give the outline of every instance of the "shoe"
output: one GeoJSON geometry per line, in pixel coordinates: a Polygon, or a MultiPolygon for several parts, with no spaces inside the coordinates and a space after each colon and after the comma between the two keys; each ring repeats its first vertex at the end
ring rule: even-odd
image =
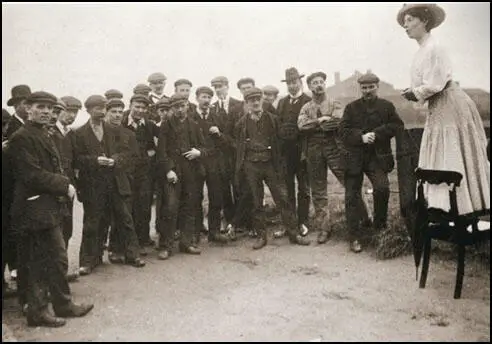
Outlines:
{"type": "Polygon", "coordinates": [[[323,244],[327,242],[331,235],[331,232],[325,231],[321,231],[318,236],[317,240],[318,244],[323,244]]]}
{"type": "Polygon", "coordinates": [[[17,269],[13,269],[10,273],[10,276],[11,280],[16,281],[17,279],[17,269]]]}
{"type": "Polygon", "coordinates": [[[67,274],[67,281],[70,283],[77,281],[78,277],[79,277],[79,273],[75,272],[73,273],[71,273],[67,274]]]}
{"type": "Polygon", "coordinates": [[[300,233],[300,235],[304,237],[305,236],[309,233],[309,229],[305,224],[301,224],[299,229],[300,233]]]}
{"type": "Polygon", "coordinates": [[[266,246],[267,244],[267,239],[265,237],[261,237],[257,239],[254,244],[253,247],[254,250],[258,250],[266,246]]]}
{"type": "Polygon", "coordinates": [[[280,229],[282,230],[275,231],[273,235],[275,239],[276,238],[281,238],[285,236],[286,232],[286,230],[284,229],[280,229]]]}
{"type": "Polygon", "coordinates": [[[299,234],[298,235],[290,237],[289,240],[292,244],[303,245],[301,246],[306,246],[310,245],[311,241],[299,234]]]}
{"type": "Polygon", "coordinates": [[[130,265],[134,267],[140,268],[145,266],[146,265],[145,261],[140,258],[135,258],[133,259],[127,259],[125,263],[125,264],[130,265]]]}
{"type": "Polygon", "coordinates": [[[113,264],[124,264],[125,260],[124,255],[111,252],[108,257],[109,261],[113,264]]]}
{"type": "Polygon", "coordinates": [[[92,270],[90,267],[86,266],[83,266],[79,268],[79,272],[80,276],[86,276],[90,274],[91,274],[92,270]]]}
{"type": "Polygon", "coordinates": [[[209,242],[220,243],[226,243],[229,241],[229,237],[226,235],[220,233],[218,234],[209,234],[208,236],[208,240],[209,242]]]}
{"type": "Polygon", "coordinates": [[[350,246],[350,250],[355,253],[359,253],[363,250],[361,245],[359,241],[357,240],[355,240],[351,242],[350,246]]]}
{"type": "Polygon", "coordinates": [[[54,307],[54,311],[56,316],[62,318],[67,318],[82,317],[89,313],[94,307],[94,305],[92,304],[82,304],[78,305],[72,302],[67,303],[69,304],[59,307],[54,307]]]}
{"type": "Polygon", "coordinates": [[[171,255],[169,251],[167,250],[163,250],[158,253],[158,259],[161,260],[165,260],[169,259],[169,258],[171,255]]]}
{"type": "Polygon", "coordinates": [[[48,313],[48,311],[45,311],[37,315],[28,314],[27,317],[27,323],[29,327],[48,327],[55,328],[64,326],[66,323],[65,319],[64,319],[60,317],[56,317],[48,313]]]}
{"type": "Polygon", "coordinates": [[[180,252],[195,255],[200,255],[201,253],[200,249],[195,246],[187,246],[189,247],[179,246],[180,252]]]}

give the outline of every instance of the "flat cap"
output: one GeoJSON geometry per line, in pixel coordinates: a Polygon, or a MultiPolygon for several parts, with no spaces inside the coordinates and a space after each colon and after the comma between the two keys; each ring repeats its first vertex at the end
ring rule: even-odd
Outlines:
{"type": "Polygon", "coordinates": [[[211,85],[213,86],[219,84],[227,84],[229,83],[228,79],[224,76],[217,76],[211,80],[211,85]]]}
{"type": "Polygon", "coordinates": [[[180,85],[184,84],[188,84],[191,88],[193,86],[191,82],[187,79],[177,79],[179,80],[175,81],[174,86],[177,87],[180,85]]]}
{"type": "Polygon", "coordinates": [[[61,99],[66,105],[68,110],[79,110],[82,108],[82,104],[81,101],[76,98],[72,96],[63,96],[65,97],[61,97],[61,99]]]}
{"type": "Polygon", "coordinates": [[[40,91],[32,93],[31,94],[26,100],[27,104],[40,103],[49,103],[53,105],[57,104],[57,99],[53,94],[43,91],[40,91]]]}
{"type": "Polygon", "coordinates": [[[323,72],[316,72],[309,75],[306,80],[308,85],[309,85],[312,80],[317,77],[319,77],[323,78],[324,81],[326,81],[327,75],[323,72]]]}
{"type": "Polygon", "coordinates": [[[358,80],[357,80],[359,84],[368,84],[379,83],[380,80],[375,74],[371,73],[366,73],[359,77],[358,80]]]}
{"type": "Polygon", "coordinates": [[[12,106],[17,102],[21,100],[26,99],[31,95],[31,90],[29,86],[27,85],[16,85],[18,86],[14,86],[11,90],[11,97],[7,102],[7,106],[12,106]]]}
{"type": "Polygon", "coordinates": [[[130,102],[130,103],[135,102],[140,102],[144,103],[148,105],[152,104],[151,103],[150,99],[145,95],[139,94],[135,94],[131,97],[130,102]]]}
{"type": "Polygon", "coordinates": [[[118,98],[116,99],[121,99],[123,98],[123,94],[119,90],[113,89],[111,89],[107,91],[106,90],[105,94],[104,94],[107,99],[118,98]]]}
{"type": "Polygon", "coordinates": [[[170,105],[173,106],[174,106],[183,102],[188,102],[188,99],[183,95],[177,94],[173,94],[170,99],[170,105]]]}
{"type": "Polygon", "coordinates": [[[60,99],[57,99],[57,103],[54,106],[54,108],[57,108],[63,110],[67,110],[67,107],[64,101],[60,99]]]}
{"type": "Polygon", "coordinates": [[[249,77],[244,77],[246,78],[241,78],[237,83],[237,87],[240,88],[242,84],[247,84],[251,83],[251,84],[255,85],[255,83],[254,79],[253,79],[249,77]]]}
{"type": "Polygon", "coordinates": [[[258,97],[256,96],[262,97],[263,95],[263,94],[262,90],[256,87],[254,87],[252,88],[247,90],[244,95],[244,99],[247,100],[253,97],[258,97]]]}
{"type": "Polygon", "coordinates": [[[157,73],[153,73],[148,77],[147,81],[150,83],[162,81],[165,81],[167,79],[165,75],[159,72],[155,72],[157,73]]]}
{"type": "Polygon", "coordinates": [[[101,106],[105,106],[107,102],[107,100],[104,96],[100,95],[92,95],[88,97],[84,103],[84,105],[86,109],[90,109],[94,107],[101,106]]]}
{"type": "Polygon", "coordinates": [[[111,109],[109,108],[117,107],[119,106],[124,108],[124,103],[121,99],[115,98],[109,98],[108,101],[106,105],[106,109],[111,109]]]}
{"type": "Polygon", "coordinates": [[[162,97],[155,105],[155,106],[157,109],[161,108],[165,108],[169,109],[171,107],[171,103],[169,98],[165,97],[162,97]]]}
{"type": "Polygon", "coordinates": [[[213,97],[214,93],[214,92],[210,87],[206,86],[201,86],[196,89],[196,96],[199,96],[201,93],[205,93],[213,97]]]}
{"type": "Polygon", "coordinates": [[[273,94],[278,95],[279,93],[279,89],[272,85],[267,85],[262,88],[263,93],[268,94],[273,94]]]}
{"type": "Polygon", "coordinates": [[[146,95],[146,96],[151,92],[151,88],[147,85],[143,84],[138,84],[134,87],[133,92],[135,94],[139,94],[146,95]]]}

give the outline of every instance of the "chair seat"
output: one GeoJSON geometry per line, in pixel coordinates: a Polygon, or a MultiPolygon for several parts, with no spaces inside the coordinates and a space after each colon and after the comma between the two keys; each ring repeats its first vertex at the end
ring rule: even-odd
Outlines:
{"type": "Polygon", "coordinates": [[[454,222],[428,223],[429,235],[434,239],[446,241],[457,244],[471,245],[488,239],[490,238],[490,222],[482,221],[478,221],[477,226],[477,230],[474,231],[472,224],[468,225],[465,233],[461,233],[458,235],[454,222]]]}

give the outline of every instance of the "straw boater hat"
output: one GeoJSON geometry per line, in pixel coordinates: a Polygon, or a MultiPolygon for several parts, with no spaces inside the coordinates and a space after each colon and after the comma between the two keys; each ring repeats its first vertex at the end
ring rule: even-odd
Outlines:
{"type": "Polygon", "coordinates": [[[398,13],[397,20],[400,26],[404,26],[404,17],[406,13],[410,10],[415,9],[424,9],[424,11],[428,11],[433,18],[432,29],[438,27],[445,19],[445,11],[441,7],[436,4],[404,4],[398,13]]]}

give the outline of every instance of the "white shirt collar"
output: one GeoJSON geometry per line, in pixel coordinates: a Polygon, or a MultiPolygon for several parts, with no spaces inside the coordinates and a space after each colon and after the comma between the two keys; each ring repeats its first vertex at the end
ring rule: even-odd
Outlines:
{"type": "Polygon", "coordinates": [[[141,124],[145,125],[145,122],[144,118],[141,118],[138,122],[134,120],[133,116],[131,115],[129,115],[128,118],[128,124],[129,126],[138,127],[139,124],[141,124]]]}
{"type": "Polygon", "coordinates": [[[228,94],[223,100],[219,98],[218,101],[219,99],[219,105],[222,104],[223,104],[225,110],[226,110],[227,112],[230,99],[230,97],[228,94]]]}
{"type": "Polygon", "coordinates": [[[160,99],[159,100],[163,98],[165,96],[163,92],[161,95],[159,95],[157,94],[152,91],[149,94],[149,96],[152,100],[152,96],[154,98],[160,99]]]}
{"type": "Polygon", "coordinates": [[[25,121],[15,113],[12,115],[19,120],[22,124],[25,124],[25,121]]]}
{"type": "MultiPolygon", "coordinates": [[[[203,118],[203,113],[202,109],[197,106],[196,112],[197,111],[201,118],[203,118]]],[[[211,115],[210,114],[210,109],[207,113],[207,116],[211,115]]]]}
{"type": "Polygon", "coordinates": [[[63,124],[62,125],[60,121],[57,121],[56,123],[56,127],[59,129],[63,136],[67,136],[66,135],[69,131],[70,129],[68,127],[64,127],[63,124]]]}

